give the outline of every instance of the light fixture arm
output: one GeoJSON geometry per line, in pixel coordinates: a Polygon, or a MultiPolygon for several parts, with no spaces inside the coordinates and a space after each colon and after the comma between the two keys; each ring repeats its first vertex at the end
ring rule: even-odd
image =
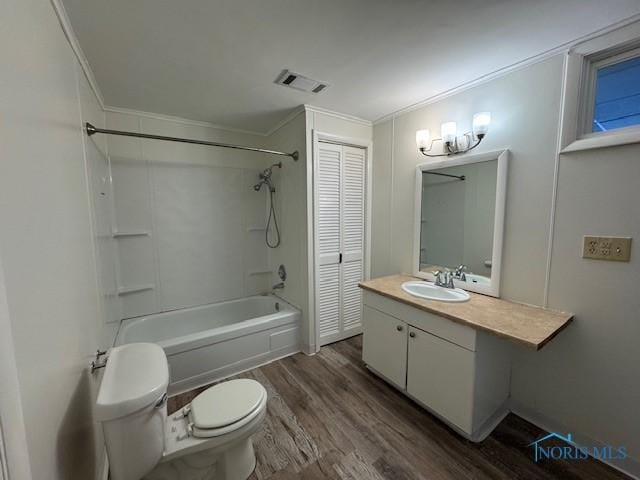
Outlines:
{"type": "Polygon", "coordinates": [[[472,146],[471,141],[472,136],[471,131],[461,136],[467,138],[467,148],[460,148],[457,137],[454,142],[445,142],[443,147],[446,153],[438,154],[432,154],[426,153],[432,150],[434,143],[443,139],[439,138],[433,139],[428,149],[424,148],[420,148],[419,151],[425,156],[434,158],[435,157],[445,157],[458,154],[462,154],[474,149],[479,145],[486,134],[479,134],[476,136],[477,140],[472,146]]]}

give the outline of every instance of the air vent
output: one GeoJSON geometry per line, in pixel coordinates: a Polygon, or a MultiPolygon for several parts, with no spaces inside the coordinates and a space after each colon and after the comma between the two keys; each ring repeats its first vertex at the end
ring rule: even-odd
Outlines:
{"type": "Polygon", "coordinates": [[[317,94],[329,87],[328,83],[311,79],[305,76],[286,70],[284,70],[278,77],[275,82],[275,83],[302,91],[317,94]]]}

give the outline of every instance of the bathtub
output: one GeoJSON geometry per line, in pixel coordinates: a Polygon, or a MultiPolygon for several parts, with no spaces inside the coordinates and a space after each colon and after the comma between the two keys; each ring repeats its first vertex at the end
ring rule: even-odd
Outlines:
{"type": "Polygon", "coordinates": [[[129,319],[122,321],[114,345],[120,345],[137,342],[147,342],[156,343],[163,347],[169,362],[171,374],[169,394],[174,395],[243,371],[269,361],[300,351],[300,311],[275,295],[264,295],[244,298],[129,319]]]}

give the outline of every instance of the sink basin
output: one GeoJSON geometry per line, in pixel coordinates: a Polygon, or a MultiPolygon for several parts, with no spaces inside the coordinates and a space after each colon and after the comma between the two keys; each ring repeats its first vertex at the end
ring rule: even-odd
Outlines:
{"type": "Polygon", "coordinates": [[[464,302],[469,300],[470,296],[466,291],[458,288],[453,289],[445,288],[423,281],[409,281],[402,284],[402,289],[406,292],[413,296],[426,299],[447,302],[464,302]]]}

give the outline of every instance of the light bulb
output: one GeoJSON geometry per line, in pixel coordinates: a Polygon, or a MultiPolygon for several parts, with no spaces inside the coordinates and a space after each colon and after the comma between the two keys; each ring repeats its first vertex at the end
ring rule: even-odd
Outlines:
{"type": "Polygon", "coordinates": [[[430,132],[426,129],[416,131],[416,142],[418,150],[427,149],[430,147],[430,132]]]}
{"type": "Polygon", "coordinates": [[[491,120],[491,116],[490,112],[481,112],[474,114],[473,118],[472,127],[473,133],[477,138],[481,138],[485,136],[488,131],[491,120]]]}
{"type": "Polygon", "coordinates": [[[456,140],[457,129],[456,122],[446,122],[441,125],[441,133],[442,141],[446,143],[452,143],[456,140]]]}

